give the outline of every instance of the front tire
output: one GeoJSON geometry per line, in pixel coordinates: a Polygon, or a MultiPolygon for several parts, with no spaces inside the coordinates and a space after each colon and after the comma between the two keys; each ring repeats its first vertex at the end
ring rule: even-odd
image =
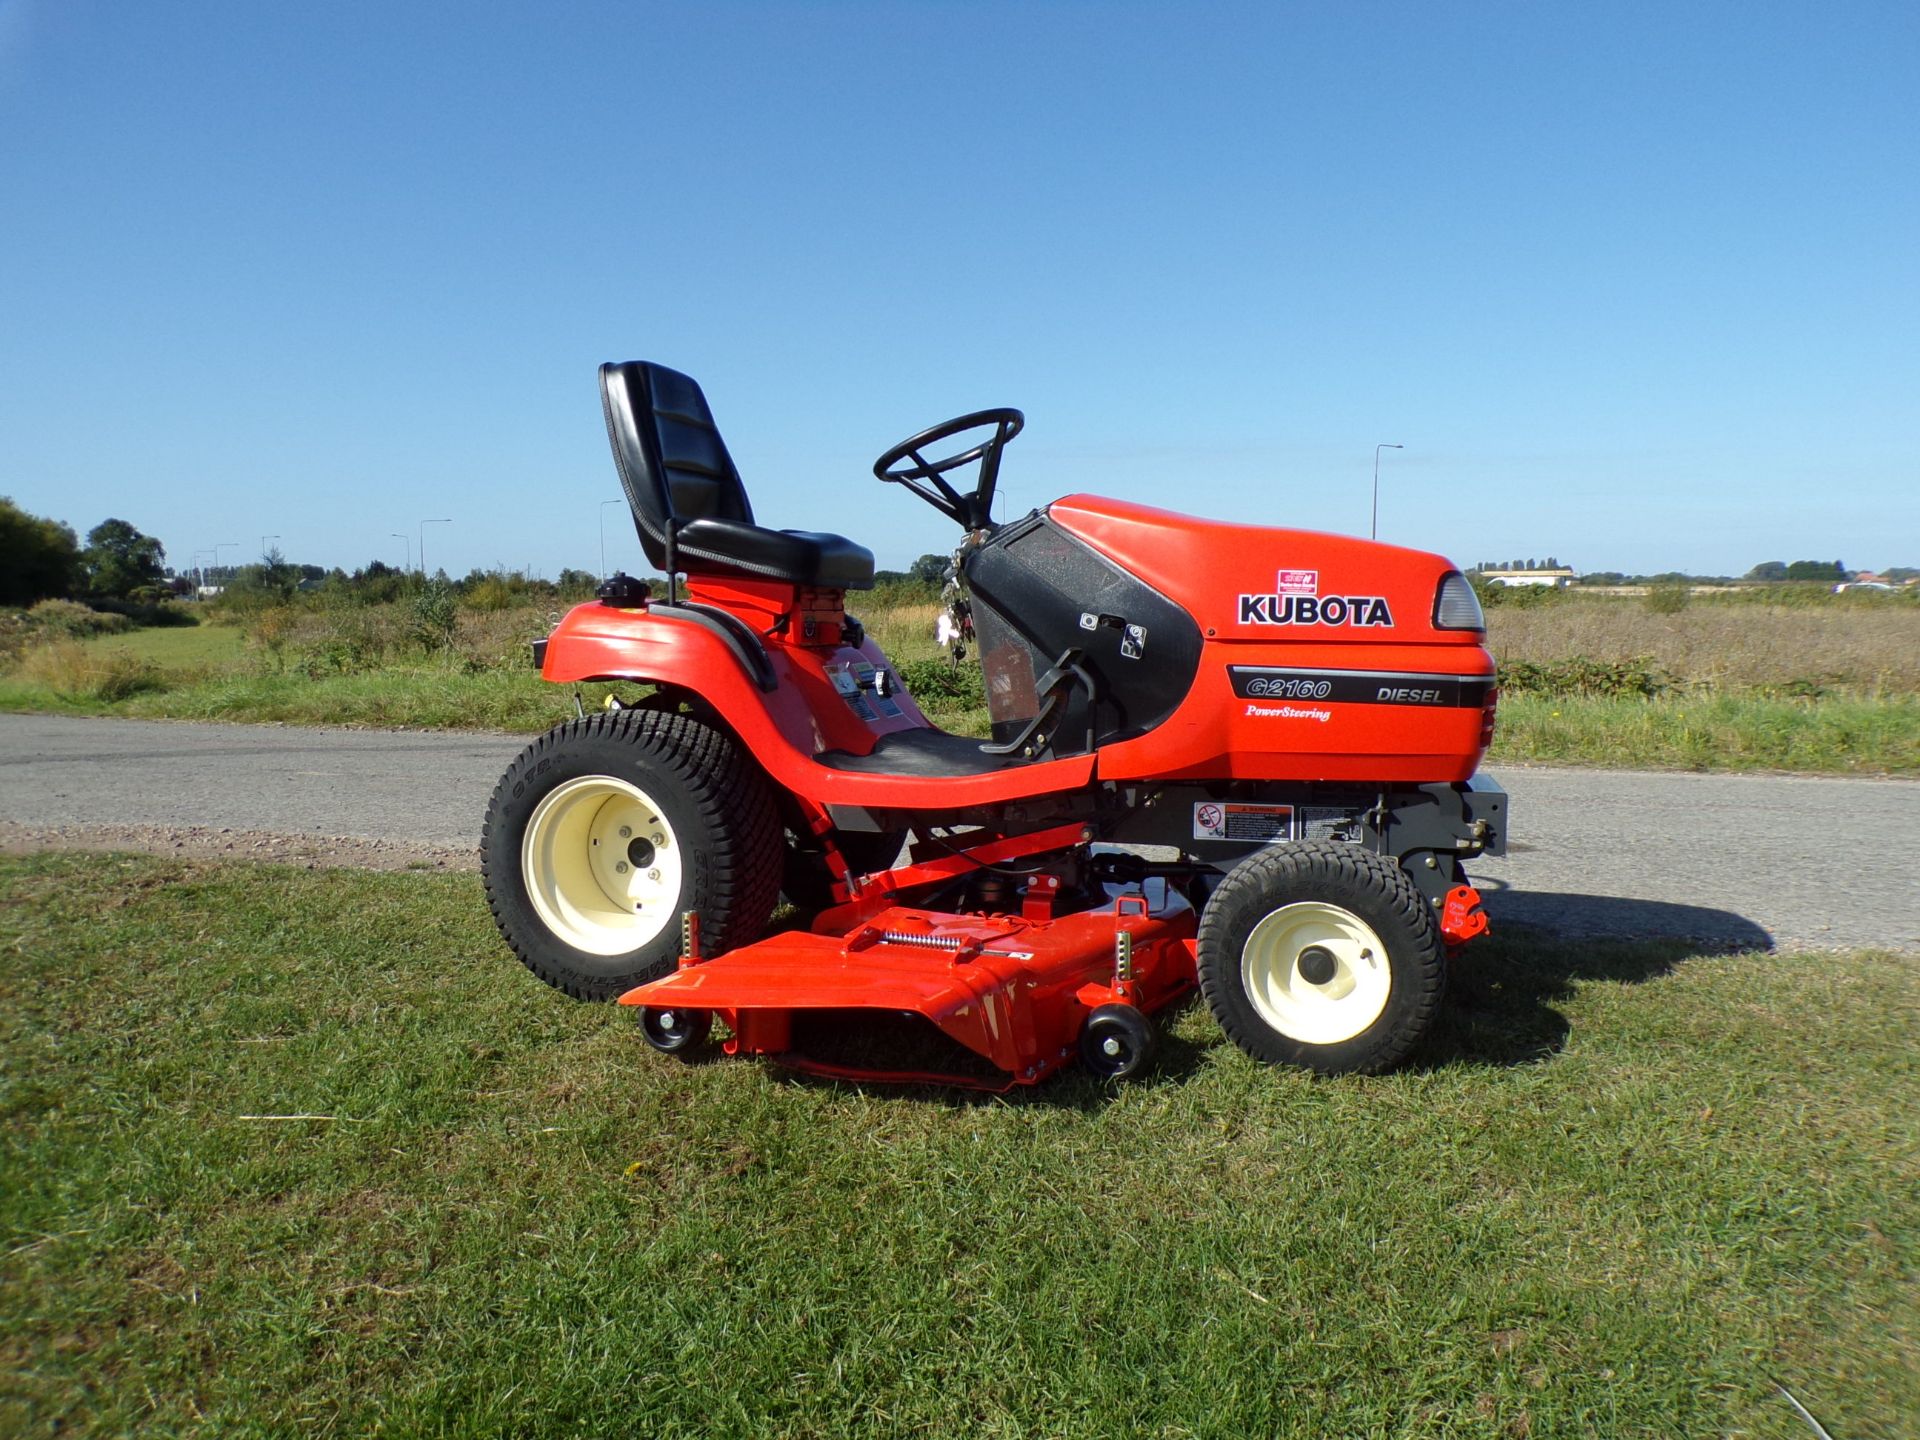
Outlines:
{"type": "Polygon", "coordinates": [[[1427,1031],[1438,1009],[1445,979],[1443,947],[1431,910],[1400,866],[1392,860],[1341,842],[1319,841],[1273,847],[1245,860],[1225,877],[1208,904],[1200,927],[1197,962],[1201,989],[1226,1034],[1254,1059],[1330,1074],[1379,1072],[1401,1061],[1427,1031]]]}
{"type": "Polygon", "coordinates": [[[680,914],[689,909],[699,912],[703,948],[711,954],[752,941],[763,931],[779,889],[781,827],[765,778],[726,734],[688,715],[629,709],[565,723],[533,742],[510,766],[493,793],[482,835],[482,874],[496,925],[521,961],[544,981],[580,999],[605,1000],[670,971],[678,956],[680,914]]]}

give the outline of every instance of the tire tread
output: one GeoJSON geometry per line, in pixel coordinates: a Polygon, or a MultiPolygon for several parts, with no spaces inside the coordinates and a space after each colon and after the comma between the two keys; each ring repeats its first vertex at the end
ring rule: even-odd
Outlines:
{"type": "Polygon", "coordinates": [[[1428,1030],[1439,1009],[1445,986],[1445,957],[1431,909],[1397,861],[1345,842],[1317,840],[1278,845],[1246,860],[1229,873],[1210,897],[1199,927],[1199,981],[1202,994],[1228,1038],[1249,1055],[1267,1062],[1301,1064],[1320,1073],[1379,1073],[1403,1061],[1428,1030]],[[1280,878],[1336,893],[1345,891],[1375,898],[1415,939],[1411,954],[1401,956],[1410,966],[1417,997],[1413,1009],[1397,1017],[1397,1022],[1352,1062],[1334,1057],[1340,1046],[1317,1047],[1293,1043],[1244,1013],[1234,998],[1242,993],[1239,949],[1229,934],[1244,905],[1263,903],[1264,890],[1280,878]],[[1283,1057],[1274,1053],[1284,1045],[1300,1053],[1283,1057]]]}
{"type": "Polygon", "coordinates": [[[490,799],[481,839],[482,878],[496,926],[522,964],[549,984],[580,1000],[606,998],[606,986],[557,968],[537,955],[505,912],[505,897],[519,882],[517,852],[504,876],[494,858],[495,832],[518,778],[565,748],[602,741],[625,745],[672,774],[694,799],[699,823],[728,842],[715,847],[703,938],[717,950],[749,943],[760,936],[777,900],[781,877],[782,830],[766,776],[730,736],[693,716],[656,709],[629,709],[567,720],[533,740],[505,771],[490,799]]]}

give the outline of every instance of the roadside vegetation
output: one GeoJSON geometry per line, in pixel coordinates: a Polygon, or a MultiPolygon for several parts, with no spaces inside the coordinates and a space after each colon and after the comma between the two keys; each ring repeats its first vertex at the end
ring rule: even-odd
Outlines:
{"type": "MultiPolygon", "coordinates": [[[[85,536],[0,499],[0,709],[203,720],[540,731],[571,714],[575,696],[541,683],[531,668],[529,644],[597,586],[594,575],[570,569],[554,583],[500,570],[428,577],[376,561],[351,574],[292,564],[270,549],[254,564],[171,572],[159,542],[120,518],[103,521],[85,536]]],[[[1694,769],[1773,769],[1831,773],[1920,775],[1920,587],[1901,584],[1916,572],[1897,566],[1878,576],[1829,561],[1762,562],[1743,579],[1587,574],[1570,590],[1499,583],[1481,571],[1569,575],[1550,557],[1469,571],[1487,609],[1503,694],[1492,759],[1694,769]]],[[[852,601],[934,722],[961,733],[985,734],[987,718],[978,664],[950,665],[932,641],[944,557],[928,554],[852,601]]],[[[601,705],[605,686],[579,700],[601,705]]]]}
{"type": "MultiPolygon", "coordinates": [[[[1493,760],[1698,769],[1772,769],[1830,773],[1920,774],[1920,594],[1832,593],[1824,586],[1783,584],[1705,595],[1618,596],[1542,589],[1486,592],[1491,643],[1501,667],[1502,697],[1493,760]]],[[[528,645],[593,589],[593,577],[572,571],[565,587],[504,572],[477,572],[457,582],[377,567],[305,590],[244,580],[216,599],[111,613],[62,599],[0,614],[0,708],[180,719],[539,731],[572,713],[573,694],[539,681],[528,645]]],[[[854,600],[857,610],[937,724],[983,734],[987,718],[977,665],[951,666],[932,641],[938,595],[934,582],[901,576],[854,600]]],[[[603,686],[583,697],[583,704],[603,703],[603,686]]]]}
{"type": "Polygon", "coordinates": [[[1507,932],[1466,952],[1435,1038],[1398,1073],[1328,1082],[1257,1066],[1221,1037],[1202,1006],[1176,1016],[1155,1072],[1112,1092],[1078,1073],[1006,1098],[801,1081],[759,1062],[676,1063],[645,1050],[623,1011],[568,1002],[526,975],[496,939],[474,877],[321,871],[124,857],[42,855],[0,861],[0,1223],[1,1433],[861,1435],[1803,1435],[1782,1383],[1836,1435],[1901,1435],[1920,1411],[1920,1155],[1910,1121],[1920,1043],[1920,972],[1900,956],[1701,955],[1683,944],[1568,944],[1507,932]]]}
{"type": "Polygon", "coordinates": [[[1643,598],[1536,589],[1486,593],[1489,639],[1501,672],[1501,699],[1493,758],[1582,765],[1920,775],[1920,593],[1833,592],[1826,586],[1783,584],[1702,595],[1653,589],[1643,598]]]}

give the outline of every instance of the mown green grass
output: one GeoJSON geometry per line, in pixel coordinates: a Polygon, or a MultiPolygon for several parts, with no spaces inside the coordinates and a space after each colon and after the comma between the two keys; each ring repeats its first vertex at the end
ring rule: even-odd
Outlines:
{"type": "MultiPolygon", "coordinates": [[[[300,672],[237,668],[188,675],[162,674],[161,687],[115,701],[88,694],[60,693],[17,675],[0,675],[0,710],[153,719],[428,729],[485,729],[532,734],[573,716],[576,692],[586,708],[598,708],[610,691],[630,700],[647,694],[646,686],[597,684],[564,687],[545,683],[532,668],[469,672],[443,662],[427,661],[358,674],[309,676],[300,672]]],[[[927,711],[935,722],[964,733],[987,734],[985,708],[930,701],[927,711]]]]}
{"type": "MultiPolygon", "coordinates": [[[[311,677],[299,673],[238,670],[218,673],[112,702],[84,696],[60,696],[14,678],[0,677],[0,709],[138,718],[428,729],[485,729],[537,733],[573,715],[573,691],[544,683],[532,669],[467,674],[445,666],[427,665],[364,674],[311,677]]],[[[601,691],[586,698],[597,704],[601,691]]]]}
{"type": "Polygon", "coordinates": [[[245,632],[235,626],[200,624],[137,629],[118,634],[98,636],[86,642],[91,647],[107,653],[124,654],[168,668],[225,668],[243,665],[248,658],[245,632]]]}
{"type": "Polygon", "coordinates": [[[1910,1434],[1920,1410],[1920,1165],[1914,1118],[1920,971],[1895,955],[1698,957],[1683,946],[1561,945],[1512,934],[1468,952],[1440,1033],[1414,1066],[1382,1078],[1322,1082],[1259,1068],[1226,1044],[1201,1009],[1176,1018],[1155,1075],[1111,1094],[1079,1074],[1005,1100],[797,1081],[758,1063],[675,1064],[643,1049],[620,1011],[571,1003],[519,970],[493,935],[474,879],[46,855],[0,862],[0,1102],[4,1107],[1,1433],[524,1435],[1804,1436],[1773,1384],[1784,1383],[1838,1436],[1910,1434]]]}
{"type": "MultiPolygon", "coordinates": [[[[466,673],[442,665],[430,664],[355,675],[308,676],[288,672],[229,671],[187,681],[113,702],[89,696],[64,696],[14,677],[0,676],[0,710],[200,721],[425,729],[482,729],[535,734],[573,716],[576,691],[586,709],[599,708],[610,691],[630,700],[647,694],[646,686],[605,684],[562,687],[543,682],[533,669],[466,673]]],[[[986,710],[930,703],[926,710],[934,722],[962,733],[987,734],[986,710]]]]}
{"type": "Polygon", "coordinates": [[[1920,775],[1920,696],[1832,697],[1798,700],[1732,695],[1677,697],[1550,697],[1523,694],[1501,696],[1490,762],[1521,761],[1589,766],[1728,771],[1751,770],[1900,775],[1920,775]]]}

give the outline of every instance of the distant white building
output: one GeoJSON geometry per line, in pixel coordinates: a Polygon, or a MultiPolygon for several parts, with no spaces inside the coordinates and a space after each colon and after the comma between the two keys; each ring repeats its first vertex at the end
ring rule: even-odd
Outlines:
{"type": "Polygon", "coordinates": [[[1575,575],[1573,570],[1566,568],[1528,570],[1516,569],[1492,569],[1479,571],[1481,577],[1489,583],[1512,587],[1527,586],[1555,588],[1565,588],[1573,582],[1575,575]]]}

